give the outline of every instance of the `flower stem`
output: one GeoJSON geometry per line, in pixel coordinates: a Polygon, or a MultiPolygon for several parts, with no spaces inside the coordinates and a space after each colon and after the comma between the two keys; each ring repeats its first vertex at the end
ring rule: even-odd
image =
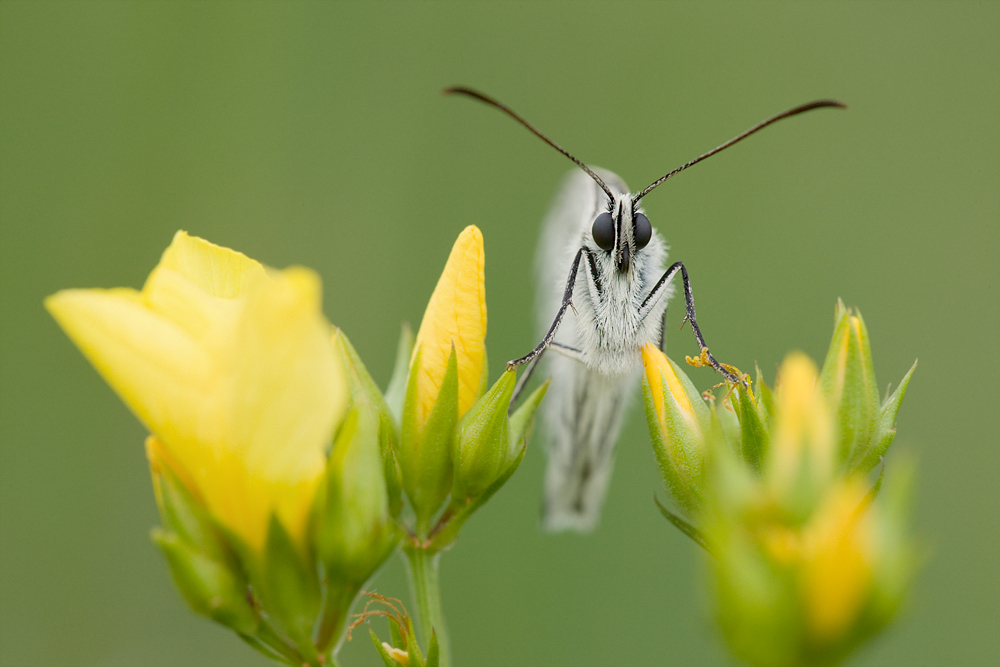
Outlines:
{"type": "Polygon", "coordinates": [[[440,553],[429,553],[423,549],[409,546],[404,548],[408,564],[408,571],[411,589],[417,606],[417,619],[419,631],[424,645],[424,651],[428,650],[432,631],[436,633],[440,658],[440,667],[450,667],[450,649],[441,606],[438,572],[440,553]]]}

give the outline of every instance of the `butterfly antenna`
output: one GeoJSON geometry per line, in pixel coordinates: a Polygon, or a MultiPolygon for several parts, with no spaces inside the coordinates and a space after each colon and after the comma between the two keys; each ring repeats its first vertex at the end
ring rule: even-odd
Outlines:
{"type": "Polygon", "coordinates": [[[447,95],[458,94],[470,97],[485,103],[502,111],[517,121],[538,137],[572,161],[589,175],[604,191],[613,202],[615,198],[610,189],[598,175],[581,161],[547,137],[517,113],[499,101],[473,89],[461,86],[445,88],[442,93],[447,95]]]}
{"type": "Polygon", "coordinates": [[[657,180],[633,197],[633,207],[643,197],[660,184],[684,170],[733,145],[777,121],[815,109],[829,107],[846,109],[847,105],[834,100],[820,100],[798,106],[765,120],[719,146],[673,170],[657,180]]]}

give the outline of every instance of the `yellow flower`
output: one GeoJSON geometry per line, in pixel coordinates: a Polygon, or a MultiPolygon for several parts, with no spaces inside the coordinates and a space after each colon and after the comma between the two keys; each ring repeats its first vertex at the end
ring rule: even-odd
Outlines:
{"type": "Polygon", "coordinates": [[[316,275],[303,267],[271,272],[242,254],[180,232],[176,236],[140,292],[129,288],[66,290],[46,298],[46,307],[93,365],[162,445],[165,455],[156,455],[154,465],[176,465],[178,478],[189,480],[211,514],[256,550],[263,548],[269,517],[275,512],[292,537],[302,543],[307,514],[324,467],[334,427],[346,408],[347,392],[343,369],[331,343],[331,328],[320,312],[320,282],[316,275]]]}
{"type": "Polygon", "coordinates": [[[470,225],[458,237],[426,309],[415,341],[413,359],[420,355],[419,368],[414,369],[417,374],[417,423],[423,424],[430,413],[439,395],[452,349],[455,350],[458,374],[458,417],[462,416],[482,393],[486,368],[486,352],[485,341],[487,322],[484,267],[485,257],[482,234],[478,228],[470,225]]]}

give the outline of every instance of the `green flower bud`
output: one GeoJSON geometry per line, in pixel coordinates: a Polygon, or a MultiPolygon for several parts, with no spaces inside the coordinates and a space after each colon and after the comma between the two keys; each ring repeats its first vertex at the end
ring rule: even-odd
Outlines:
{"type": "MultiPolygon", "coordinates": [[[[338,331],[334,341],[341,356],[346,373],[350,395],[350,406],[369,413],[372,419],[377,421],[377,431],[378,449],[381,459],[385,478],[385,491],[388,495],[389,507],[393,517],[398,517],[402,509],[402,485],[397,453],[398,447],[398,438],[395,418],[387,401],[382,395],[351,343],[343,333],[338,331]]],[[[410,355],[410,348],[406,346],[406,328],[400,344],[400,349],[406,348],[406,355],[410,355]]]]}
{"type": "Polygon", "coordinates": [[[403,487],[416,515],[417,533],[423,537],[429,532],[433,518],[441,508],[451,489],[453,472],[451,457],[451,442],[458,417],[459,384],[456,354],[453,349],[446,366],[439,390],[429,410],[420,406],[426,398],[418,378],[421,377],[422,350],[419,346],[415,351],[404,403],[400,437],[399,458],[403,487]]]}
{"type": "Polygon", "coordinates": [[[498,380],[471,408],[458,423],[453,441],[452,459],[454,464],[453,501],[472,499],[480,495],[493,484],[503,471],[508,461],[509,439],[509,427],[508,410],[512,394],[516,383],[516,371],[508,370],[498,380]]]}
{"type": "Polygon", "coordinates": [[[325,496],[318,515],[316,540],[318,555],[328,574],[340,581],[361,585],[370,577],[394,549],[401,535],[389,509],[389,502],[378,445],[378,426],[372,414],[363,407],[349,409],[347,418],[338,433],[327,467],[325,496]]]}
{"type": "Polygon", "coordinates": [[[835,329],[828,353],[820,375],[820,384],[833,412],[838,428],[838,459],[842,462],[851,460],[857,451],[869,449],[874,433],[880,407],[868,333],[860,314],[845,308],[843,302],[838,300],[835,319],[835,329]]]}
{"type": "Polygon", "coordinates": [[[327,464],[323,490],[317,501],[315,542],[319,560],[324,568],[326,589],[317,642],[321,652],[340,637],[352,603],[360,589],[395,549],[402,534],[394,519],[401,509],[400,478],[395,454],[396,434],[393,419],[386,403],[351,344],[342,332],[337,332],[335,342],[346,372],[350,394],[350,401],[347,416],[338,429],[327,464]]]}
{"type": "Polygon", "coordinates": [[[861,315],[846,308],[842,301],[838,300],[835,315],[835,329],[829,350],[820,375],[820,384],[833,412],[838,435],[838,460],[846,464],[849,472],[866,473],[876,465],[891,443],[895,433],[894,422],[912,371],[907,374],[896,393],[880,405],[868,333],[861,315]]]}

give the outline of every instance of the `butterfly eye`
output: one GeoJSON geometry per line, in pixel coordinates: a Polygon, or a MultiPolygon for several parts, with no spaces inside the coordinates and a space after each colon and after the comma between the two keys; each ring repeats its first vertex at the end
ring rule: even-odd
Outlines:
{"type": "Polygon", "coordinates": [[[638,248],[644,248],[649,242],[651,238],[652,230],[651,224],[647,217],[642,213],[638,213],[634,216],[635,226],[634,236],[636,244],[638,248]]]}
{"type": "Polygon", "coordinates": [[[606,251],[611,251],[614,246],[615,238],[614,222],[610,213],[605,212],[601,214],[595,219],[592,230],[592,234],[595,242],[599,247],[606,251]]]}

